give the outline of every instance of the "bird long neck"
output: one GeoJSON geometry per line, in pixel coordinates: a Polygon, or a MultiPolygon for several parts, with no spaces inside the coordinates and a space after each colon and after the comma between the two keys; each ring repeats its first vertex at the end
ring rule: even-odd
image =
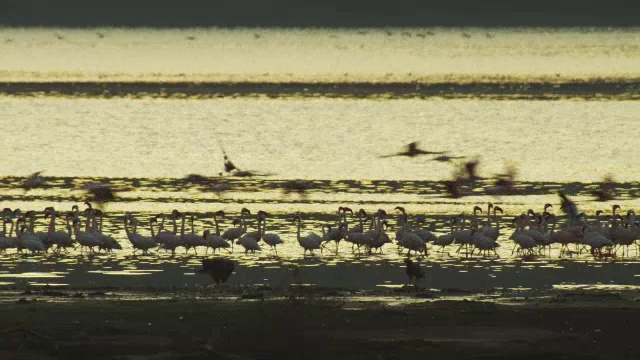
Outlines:
{"type": "Polygon", "coordinates": [[[51,213],[51,219],[48,228],[48,233],[50,234],[54,232],[55,232],[55,221],[56,215],[53,213],[51,213]]]}
{"type": "Polygon", "coordinates": [[[92,214],[92,227],[91,231],[93,232],[97,232],[98,230],[98,222],[97,217],[94,212],[94,214],[92,214]]]}
{"type": "Polygon", "coordinates": [[[301,238],[301,220],[299,217],[297,220],[298,224],[297,225],[297,238],[299,242],[301,238]]]}
{"type": "Polygon", "coordinates": [[[152,238],[155,238],[155,234],[153,225],[153,221],[149,221],[149,224],[152,238]]]}
{"type": "Polygon", "coordinates": [[[29,223],[28,230],[30,233],[34,233],[35,218],[35,214],[32,214],[29,219],[29,223]]]}
{"type": "Polygon", "coordinates": [[[186,215],[184,215],[182,216],[181,231],[181,235],[184,235],[185,225],[186,219],[186,215]]]}
{"type": "Polygon", "coordinates": [[[124,228],[124,229],[127,236],[130,237],[131,235],[130,231],[128,227],[128,224],[126,214],[123,220],[124,228]]]}
{"type": "Polygon", "coordinates": [[[85,228],[85,232],[89,232],[90,231],[91,221],[91,212],[87,213],[86,218],[85,228]]]}
{"type": "Polygon", "coordinates": [[[216,232],[215,234],[219,236],[220,235],[220,231],[219,226],[216,215],[213,216],[216,232]]]}
{"type": "Polygon", "coordinates": [[[172,218],[173,226],[173,234],[177,234],[177,222],[175,214],[172,218]]]}
{"type": "Polygon", "coordinates": [[[12,232],[13,232],[14,224],[14,223],[10,218],[10,229],[8,233],[9,236],[7,237],[10,237],[12,232]]]}
{"type": "Polygon", "coordinates": [[[192,233],[195,233],[194,228],[194,215],[191,215],[190,219],[191,221],[191,229],[192,233]]]}
{"type": "Polygon", "coordinates": [[[492,204],[489,204],[487,214],[487,226],[490,227],[491,227],[491,214],[492,204]]]}

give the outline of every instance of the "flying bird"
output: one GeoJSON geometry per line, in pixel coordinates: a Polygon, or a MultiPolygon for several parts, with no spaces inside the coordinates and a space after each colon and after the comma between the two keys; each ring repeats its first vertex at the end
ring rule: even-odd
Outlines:
{"type": "Polygon", "coordinates": [[[414,157],[420,155],[441,155],[445,152],[436,152],[428,151],[418,148],[419,142],[411,142],[405,146],[405,151],[393,154],[385,155],[381,156],[381,158],[400,156],[414,157]]]}
{"type": "Polygon", "coordinates": [[[25,179],[21,185],[22,188],[26,191],[28,191],[35,188],[41,187],[45,184],[45,180],[44,177],[40,175],[43,171],[39,171],[32,174],[25,179]]]}

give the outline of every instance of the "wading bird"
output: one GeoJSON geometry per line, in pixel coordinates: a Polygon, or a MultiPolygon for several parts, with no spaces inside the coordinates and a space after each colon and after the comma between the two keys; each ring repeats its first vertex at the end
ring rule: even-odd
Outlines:
{"type": "Polygon", "coordinates": [[[214,258],[212,259],[203,259],[202,264],[203,268],[196,271],[196,273],[208,274],[215,281],[216,285],[220,285],[221,283],[225,283],[232,274],[235,267],[235,263],[231,260],[222,258],[214,258]]]}

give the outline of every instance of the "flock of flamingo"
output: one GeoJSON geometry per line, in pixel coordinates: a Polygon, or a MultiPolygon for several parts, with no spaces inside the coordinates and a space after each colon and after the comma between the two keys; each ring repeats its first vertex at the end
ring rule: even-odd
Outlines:
{"type": "MultiPolygon", "coordinates": [[[[574,203],[561,193],[562,203],[561,208],[567,214],[565,222],[560,226],[556,216],[548,211],[554,207],[547,203],[539,213],[531,209],[505,223],[502,208],[489,203],[484,218],[482,208],[475,206],[472,215],[453,216],[447,220],[449,227],[446,233],[437,235],[433,226],[428,229],[419,226],[421,221],[411,224],[406,210],[398,205],[392,215],[381,209],[369,215],[363,208],[355,213],[349,207],[339,207],[337,221],[322,225],[320,234],[312,232],[301,235],[302,221],[300,216],[291,217],[297,226],[296,238],[305,255],[333,247],[328,244],[334,242],[336,255],[342,240],[350,244],[352,252],[359,254],[381,252],[384,245],[393,243],[389,230],[389,219],[396,217],[395,243],[400,252],[407,251],[406,255],[428,255],[429,243],[443,253],[448,246],[456,246],[456,252],[471,256],[477,252],[483,256],[498,256],[496,249],[502,245],[497,239],[504,235],[506,225],[515,229],[508,237],[513,243],[513,252],[524,256],[551,254],[552,245],[560,246],[560,256],[588,251],[595,257],[615,256],[622,249],[622,256],[630,255],[630,246],[636,244],[636,255],[640,254],[640,224],[633,210],[628,210],[626,215],[619,215],[620,205],[613,205],[611,217],[598,210],[593,218],[579,212],[574,203]],[[576,248],[570,251],[570,245],[576,248]]],[[[267,244],[277,257],[277,246],[284,242],[280,234],[266,231],[268,215],[265,211],[258,211],[256,231],[249,231],[248,224],[252,213],[244,207],[234,219],[232,227],[221,232],[219,220],[226,215],[220,210],[213,215],[214,229],[205,229],[201,235],[195,232],[194,215],[174,210],[171,214],[154,216],[148,221],[149,235],[140,234],[141,222],[128,212],[121,218],[128,239],[134,250],[147,254],[150,250],[163,249],[175,256],[176,248],[183,247],[187,253],[192,249],[197,253],[197,248],[205,248],[205,255],[211,249],[232,252],[235,244],[241,246],[245,253],[260,251],[267,244]]],[[[111,251],[123,249],[119,241],[102,231],[104,213],[87,202],[83,212],[76,204],[69,212],[60,212],[51,207],[44,209],[43,216],[50,223],[45,231],[35,231],[36,212],[6,209],[2,211],[3,226],[0,235],[0,254],[16,248],[17,253],[43,253],[50,250],[55,254],[79,248],[81,252],[111,251]],[[65,229],[58,229],[62,220],[65,229]]]]}

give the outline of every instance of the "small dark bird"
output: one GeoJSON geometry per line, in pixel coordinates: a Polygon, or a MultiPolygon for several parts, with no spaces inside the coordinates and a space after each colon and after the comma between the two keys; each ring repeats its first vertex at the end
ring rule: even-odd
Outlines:
{"type": "Polygon", "coordinates": [[[306,193],[306,191],[312,188],[312,184],[309,182],[301,180],[290,180],[292,181],[287,181],[282,185],[284,193],[287,194],[294,192],[299,193],[297,194],[302,195],[306,193]]]}
{"type": "Polygon", "coordinates": [[[101,203],[111,201],[113,201],[115,198],[114,192],[108,185],[99,183],[87,183],[84,187],[88,194],[92,195],[92,200],[101,203]]]}
{"type": "Polygon", "coordinates": [[[202,262],[203,268],[196,271],[198,273],[209,274],[216,283],[218,285],[226,282],[233,272],[235,267],[235,263],[231,260],[222,258],[214,258],[212,259],[203,259],[202,262]]]}
{"type": "Polygon", "coordinates": [[[202,185],[207,183],[209,182],[209,178],[208,177],[197,174],[189,174],[184,178],[185,182],[187,182],[193,184],[198,184],[202,185]]]}
{"type": "Polygon", "coordinates": [[[562,192],[558,192],[559,197],[560,195],[561,201],[561,209],[562,211],[570,216],[575,217],[577,218],[578,212],[577,205],[569,198],[562,192]]]}
{"type": "Polygon", "coordinates": [[[432,160],[442,162],[450,162],[453,160],[458,159],[462,159],[465,157],[461,156],[453,156],[445,155],[441,155],[432,159],[432,160]]]}
{"type": "Polygon", "coordinates": [[[440,155],[445,153],[443,152],[435,152],[423,150],[418,148],[418,142],[411,142],[405,146],[406,150],[404,152],[400,152],[395,154],[384,155],[380,157],[383,158],[398,156],[403,156],[414,157],[420,155],[440,155]]]}
{"type": "Polygon", "coordinates": [[[45,183],[45,178],[40,175],[43,171],[39,171],[32,174],[25,179],[21,185],[22,188],[26,191],[28,191],[35,188],[42,187],[45,183]]]}
{"type": "Polygon", "coordinates": [[[416,285],[419,280],[424,277],[424,273],[420,266],[417,262],[415,263],[410,259],[405,259],[406,269],[406,273],[409,277],[409,282],[410,284],[415,276],[416,280],[416,285]]]}
{"type": "Polygon", "coordinates": [[[467,175],[468,178],[472,181],[483,179],[482,177],[478,176],[477,172],[477,168],[479,164],[479,159],[474,159],[476,160],[466,162],[464,165],[467,175]]]}

